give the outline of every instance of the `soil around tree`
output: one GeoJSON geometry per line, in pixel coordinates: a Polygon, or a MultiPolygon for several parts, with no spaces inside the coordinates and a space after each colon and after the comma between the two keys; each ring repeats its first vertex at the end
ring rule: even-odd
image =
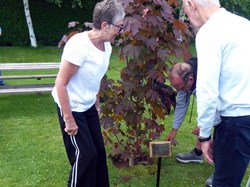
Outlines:
{"type": "MultiPolygon", "coordinates": [[[[109,157],[112,161],[113,165],[118,168],[127,167],[129,167],[129,160],[126,160],[122,159],[121,154],[113,156],[110,155],[109,157]]],[[[152,165],[154,163],[152,158],[148,155],[144,155],[142,156],[137,156],[134,160],[134,165],[140,165],[138,164],[147,165],[152,165]]]]}

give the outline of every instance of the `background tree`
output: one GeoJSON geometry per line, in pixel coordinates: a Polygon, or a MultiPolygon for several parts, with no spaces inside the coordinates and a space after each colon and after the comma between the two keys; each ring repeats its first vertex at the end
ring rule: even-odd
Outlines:
{"type": "Polygon", "coordinates": [[[29,4],[28,0],[23,0],[24,9],[26,20],[28,27],[30,40],[31,42],[31,46],[33,47],[37,47],[37,43],[36,38],[33,27],[32,20],[30,15],[29,4]]]}
{"type": "MultiPolygon", "coordinates": [[[[37,47],[37,42],[33,26],[32,21],[32,20],[29,7],[29,0],[23,0],[23,3],[25,15],[28,28],[29,34],[31,45],[33,47],[37,47]]],[[[75,8],[77,6],[82,7],[82,1],[80,0],[72,0],[72,8],[75,8]]],[[[46,0],[47,2],[54,3],[58,5],[60,7],[63,1],[64,0],[46,0]]]]}
{"type": "MultiPolygon", "coordinates": [[[[81,23],[88,22],[92,22],[92,13],[94,6],[98,0],[81,0],[81,8],[75,3],[74,5],[72,4],[73,0],[64,0],[59,2],[61,2],[60,6],[56,5],[55,0],[38,0],[34,1],[29,1],[29,7],[35,34],[38,45],[57,46],[58,43],[63,35],[68,32],[67,24],[71,21],[78,21],[81,23]]],[[[30,46],[29,32],[27,28],[27,23],[24,11],[23,1],[9,0],[0,0],[1,13],[0,22],[1,26],[5,33],[0,39],[0,46],[30,46]]],[[[250,19],[250,0],[221,0],[221,4],[227,9],[249,19],[250,19]]],[[[182,11],[179,11],[179,7],[175,7],[174,10],[177,13],[182,11]]]]}
{"type": "MultiPolygon", "coordinates": [[[[72,7],[76,7],[77,6],[81,7],[82,5],[82,1],[80,0],[72,0],[72,7]]],[[[47,0],[45,1],[51,2],[56,4],[60,7],[63,1],[64,0],[47,0]]]]}
{"type": "Polygon", "coordinates": [[[190,57],[189,48],[189,37],[191,36],[188,30],[188,26],[178,18],[178,14],[175,10],[179,5],[177,0],[161,1],[163,0],[123,0],[126,12],[124,33],[117,39],[117,43],[120,47],[120,58],[128,65],[121,70],[121,80],[116,81],[106,78],[102,88],[103,92],[101,96],[106,98],[103,107],[101,122],[104,126],[104,132],[105,142],[112,144],[112,150],[111,157],[120,161],[126,162],[131,166],[139,160],[143,160],[147,159],[149,142],[159,138],[164,129],[165,108],[161,105],[159,95],[154,89],[156,81],[162,83],[166,80],[166,74],[169,65],[181,59],[186,59],[190,57]]]}
{"type": "Polygon", "coordinates": [[[222,6],[229,10],[230,11],[237,14],[242,16],[248,19],[250,19],[250,1],[248,0],[220,0],[222,6]]]}

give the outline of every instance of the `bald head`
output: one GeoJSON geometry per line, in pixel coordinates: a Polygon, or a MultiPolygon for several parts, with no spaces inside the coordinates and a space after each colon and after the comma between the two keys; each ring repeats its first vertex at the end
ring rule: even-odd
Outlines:
{"type": "Polygon", "coordinates": [[[183,8],[185,13],[188,17],[191,23],[194,27],[199,29],[201,27],[205,24],[212,15],[220,9],[220,4],[219,0],[182,0],[183,2],[183,8]]]}
{"type": "Polygon", "coordinates": [[[190,64],[184,62],[182,63],[177,63],[173,65],[169,72],[169,80],[172,86],[178,91],[182,90],[185,91],[189,90],[192,88],[194,81],[194,77],[192,68],[190,64]]]}
{"type": "Polygon", "coordinates": [[[195,3],[196,4],[203,6],[208,6],[212,4],[213,5],[220,6],[220,1],[218,0],[183,0],[183,3],[188,3],[186,2],[191,1],[195,3]]]}

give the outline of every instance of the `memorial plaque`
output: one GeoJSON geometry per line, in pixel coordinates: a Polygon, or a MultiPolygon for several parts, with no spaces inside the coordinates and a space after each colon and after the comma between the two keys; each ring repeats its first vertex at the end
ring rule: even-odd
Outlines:
{"type": "Polygon", "coordinates": [[[167,157],[171,156],[171,142],[169,141],[162,141],[160,142],[150,142],[150,157],[167,157]]]}

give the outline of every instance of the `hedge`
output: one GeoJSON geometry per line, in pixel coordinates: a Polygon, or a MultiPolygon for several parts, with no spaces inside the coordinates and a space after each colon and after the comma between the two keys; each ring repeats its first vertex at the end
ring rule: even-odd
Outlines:
{"type": "MultiPolygon", "coordinates": [[[[92,13],[94,6],[96,2],[92,0],[84,1],[83,7],[81,9],[80,7],[72,8],[72,0],[64,0],[61,7],[58,6],[53,3],[50,3],[45,0],[29,0],[29,4],[30,12],[35,33],[38,45],[57,45],[61,38],[68,30],[67,26],[69,21],[79,21],[81,24],[87,21],[90,22],[92,21],[92,13]]],[[[0,46],[29,46],[30,42],[28,30],[23,6],[23,2],[20,0],[1,0],[0,3],[1,10],[0,23],[3,32],[0,38],[0,46]]]]}

